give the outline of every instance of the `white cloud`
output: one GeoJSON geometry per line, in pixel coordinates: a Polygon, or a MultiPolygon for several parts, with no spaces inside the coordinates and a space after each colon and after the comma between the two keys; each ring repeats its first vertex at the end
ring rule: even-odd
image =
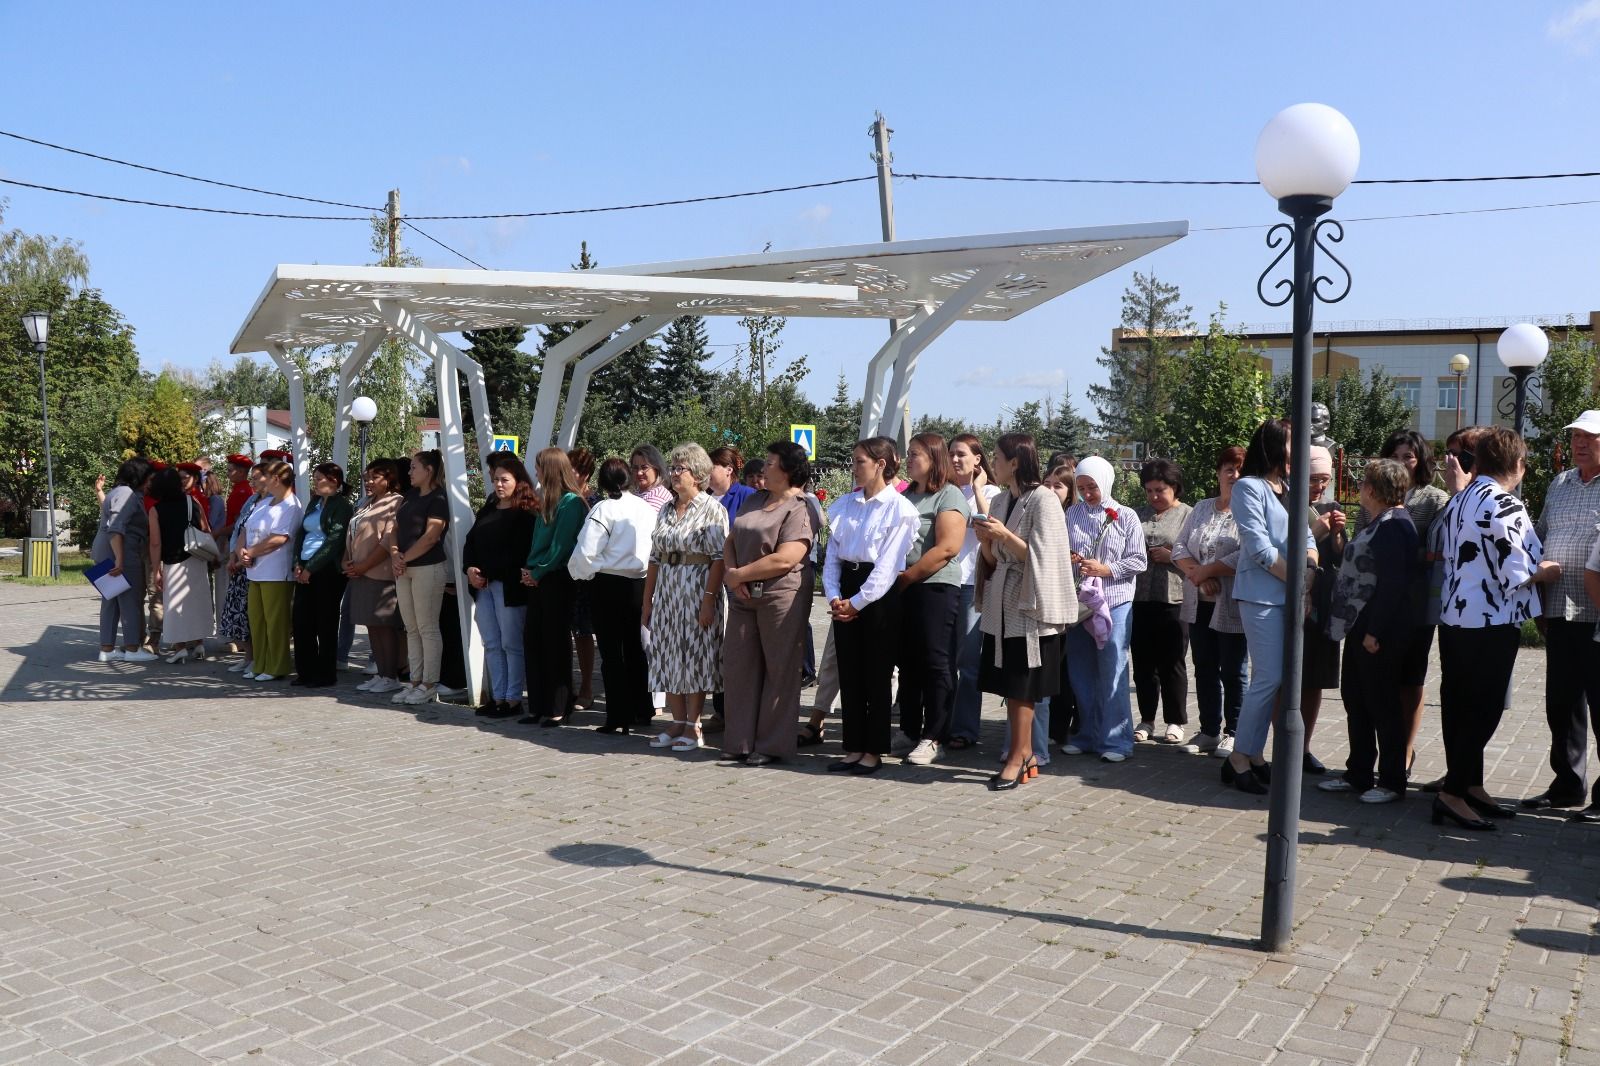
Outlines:
{"type": "Polygon", "coordinates": [[[1551,20],[1547,27],[1547,35],[1551,40],[1564,44],[1570,49],[1581,54],[1589,52],[1600,40],[1600,0],[1583,0],[1568,9],[1561,15],[1551,20]]]}
{"type": "Polygon", "coordinates": [[[1031,389],[1044,389],[1065,387],[1067,380],[1066,372],[1060,369],[1031,372],[1001,377],[993,366],[981,365],[955,379],[955,384],[960,388],[1031,389]]]}
{"type": "Polygon", "coordinates": [[[802,211],[799,216],[801,220],[817,225],[825,223],[830,219],[833,212],[832,206],[824,203],[818,203],[802,211]]]}

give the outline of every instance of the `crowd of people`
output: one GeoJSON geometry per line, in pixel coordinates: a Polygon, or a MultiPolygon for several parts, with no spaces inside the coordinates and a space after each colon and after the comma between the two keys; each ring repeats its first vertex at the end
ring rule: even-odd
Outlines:
{"type": "Polygon", "coordinates": [[[1117,500],[1116,466],[1101,456],[1041,455],[1029,434],[1001,435],[991,455],[977,437],[918,433],[903,454],[884,436],[858,441],[850,459],[855,490],[822,507],[805,450],[781,440],[749,462],[734,448],[682,443],[666,457],[646,443],[625,459],[546,447],[528,468],[511,452],[486,457],[486,498],[452,559],[442,458],[436,450],[366,464],[359,500],[338,464],[317,464],[302,495],[285,452],[229,456],[226,485],[204,464],[125,460],[104,497],[92,553],[130,586],[101,606],[101,661],[180,661],[232,649],[243,679],[319,688],[336,684],[357,625],[369,632],[372,675],[356,689],[419,705],[464,685],[455,596],[472,595],[488,673],[478,715],[552,727],[591,705],[596,652],[605,689],[603,735],[646,734],[652,747],[693,753],[716,737],[724,757],[763,766],[822,743],[835,699],[842,709],[841,754],[829,771],[869,776],[893,756],[921,766],[977,744],[983,694],[1002,698],[1008,727],[990,790],[1010,791],[1037,777],[1052,751],[1121,764],[1144,742],[1220,758],[1220,781],[1248,794],[1268,791],[1267,737],[1281,711],[1286,611],[1303,612],[1301,765],[1325,790],[1377,805],[1403,799],[1414,767],[1431,649],[1438,638],[1444,777],[1428,784],[1433,823],[1487,831],[1519,809],[1485,791],[1484,752],[1499,723],[1526,621],[1546,631],[1552,782],[1520,808],[1582,808],[1574,818],[1600,822],[1600,779],[1586,795],[1588,733],[1600,730],[1600,656],[1595,650],[1600,574],[1600,411],[1569,425],[1573,467],[1555,478],[1537,522],[1516,494],[1525,472],[1525,442],[1504,427],[1468,427],[1449,436],[1440,464],[1416,431],[1396,432],[1362,472],[1354,517],[1329,498],[1334,460],[1324,447],[1293,455],[1289,422],[1275,418],[1215,457],[1216,495],[1184,504],[1185,471],[1161,458],[1139,468],[1142,507],[1117,500]],[[1309,464],[1306,600],[1289,604],[1290,466],[1309,464]],[[1330,776],[1310,748],[1324,691],[1339,690],[1350,741],[1344,773],[1330,776]],[[831,623],[819,658],[809,622],[818,584],[831,623]],[[809,722],[798,729],[804,688],[818,688],[809,722]],[[1192,685],[1200,719],[1191,733],[1187,705],[1192,685]]]}

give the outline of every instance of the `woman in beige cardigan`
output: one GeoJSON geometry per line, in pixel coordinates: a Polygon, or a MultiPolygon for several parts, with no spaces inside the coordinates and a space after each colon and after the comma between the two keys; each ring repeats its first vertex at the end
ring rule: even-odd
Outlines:
{"type": "Polygon", "coordinates": [[[983,551],[980,572],[981,629],[984,635],[979,687],[1006,699],[1009,735],[1014,739],[1005,765],[988,783],[992,791],[1010,790],[1038,773],[1031,742],[1034,703],[1061,691],[1062,634],[1078,617],[1065,518],[1057,496],[1042,484],[1035,439],[1029,434],[1012,433],[999,439],[993,464],[996,481],[1010,491],[1003,499],[996,500],[990,516],[973,524],[983,551]]]}

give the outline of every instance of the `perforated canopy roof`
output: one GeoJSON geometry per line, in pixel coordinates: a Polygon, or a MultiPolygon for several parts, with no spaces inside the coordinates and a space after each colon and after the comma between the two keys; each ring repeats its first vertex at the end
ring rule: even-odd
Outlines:
{"type": "Polygon", "coordinates": [[[386,324],[375,302],[401,307],[437,334],[544,322],[592,319],[623,310],[634,315],[685,314],[717,315],[812,314],[821,303],[855,300],[858,292],[848,284],[814,285],[728,277],[711,279],[621,276],[611,273],[534,272],[404,268],[281,265],[276,268],[229,349],[236,354],[271,350],[272,345],[309,346],[353,341],[386,324]]]}
{"type": "Polygon", "coordinates": [[[1005,321],[1187,235],[1188,222],[1172,221],[1127,226],[1079,228],[890,242],[605,268],[615,274],[842,284],[856,285],[860,294],[854,299],[825,301],[795,314],[841,317],[908,318],[923,306],[942,304],[983,269],[998,266],[1009,268],[959,316],[967,320],[1005,321]]]}

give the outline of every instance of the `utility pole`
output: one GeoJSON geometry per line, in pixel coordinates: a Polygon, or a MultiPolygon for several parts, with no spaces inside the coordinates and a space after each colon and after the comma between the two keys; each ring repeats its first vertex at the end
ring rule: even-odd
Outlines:
{"type": "Polygon", "coordinates": [[[400,193],[398,189],[388,191],[387,208],[388,266],[398,266],[399,233],[400,221],[400,193]]]}
{"type": "MultiPolygon", "coordinates": [[[[881,112],[875,112],[875,119],[868,131],[874,142],[874,150],[869,157],[876,163],[881,216],[882,238],[885,242],[895,241],[894,213],[892,187],[892,155],[889,149],[889,142],[892,132],[881,112]]],[[[891,319],[888,324],[892,336],[898,328],[899,323],[891,319]]]]}

